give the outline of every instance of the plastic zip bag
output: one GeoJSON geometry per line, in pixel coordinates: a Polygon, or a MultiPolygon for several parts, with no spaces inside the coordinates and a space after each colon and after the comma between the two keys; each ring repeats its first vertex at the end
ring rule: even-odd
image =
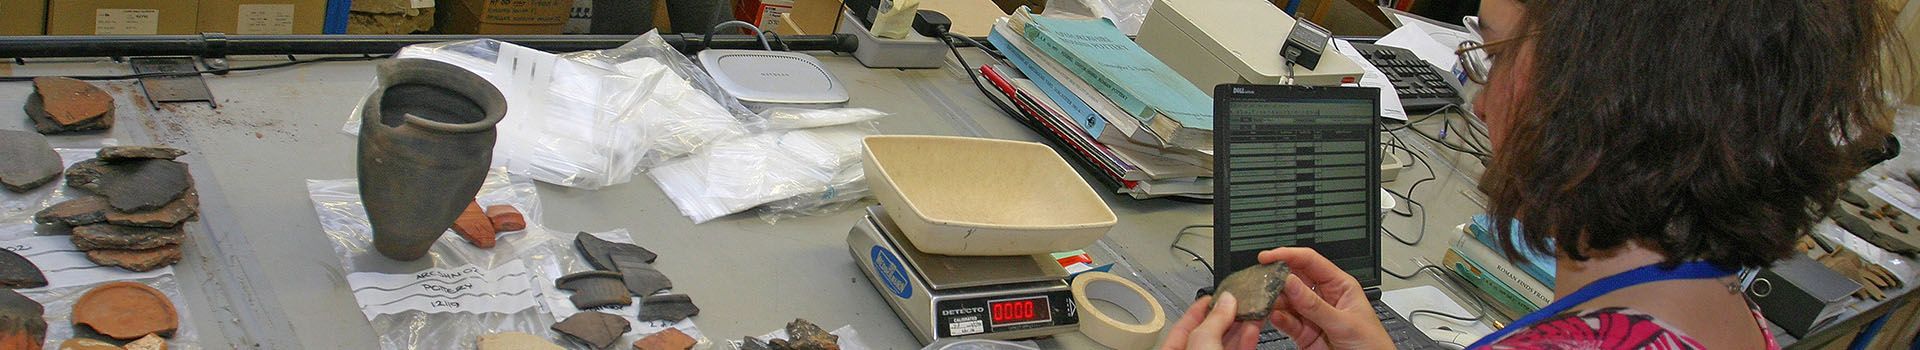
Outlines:
{"type": "Polygon", "coordinates": [[[84,294],[93,288],[103,284],[122,281],[140,283],[161,291],[173,305],[180,322],[172,337],[166,338],[169,349],[201,349],[197,340],[197,325],[184,302],[187,298],[181,292],[171,266],[145,272],[133,272],[110,266],[99,266],[86,259],[84,253],[73,246],[65,236],[36,236],[36,224],[8,222],[0,226],[0,244],[30,260],[44,272],[50,284],[45,287],[14,290],[42,305],[47,327],[43,349],[57,349],[62,341],[75,337],[71,317],[74,303],[84,294]]]}
{"type": "MultiPolygon", "coordinates": [[[[836,179],[850,192],[854,190],[849,182],[863,182],[863,177],[845,173],[849,167],[857,168],[864,151],[860,140],[878,132],[870,122],[828,127],[769,132],[723,141],[704,152],[669,162],[648,172],[684,215],[700,223],[772,202],[833,190],[836,179]]],[[[801,202],[790,206],[811,208],[813,202],[801,202]]]]}

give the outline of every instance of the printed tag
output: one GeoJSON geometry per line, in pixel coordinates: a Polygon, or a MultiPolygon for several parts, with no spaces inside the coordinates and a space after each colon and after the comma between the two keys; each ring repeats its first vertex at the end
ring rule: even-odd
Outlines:
{"type": "Polygon", "coordinates": [[[435,0],[411,0],[411,7],[416,9],[423,8],[431,8],[435,7],[435,0]]]}
{"type": "Polygon", "coordinates": [[[537,291],[531,282],[532,275],[521,261],[513,260],[493,269],[469,265],[451,268],[430,269],[411,274],[396,274],[361,272],[349,274],[347,280],[367,319],[383,314],[394,314],[406,311],[418,311],[432,313],[512,313],[534,307],[537,291]]]}
{"type": "Polygon", "coordinates": [[[249,4],[238,6],[237,23],[236,33],[244,35],[279,35],[294,34],[295,4],[249,4]]]}
{"type": "Polygon", "coordinates": [[[87,259],[84,252],[75,247],[68,236],[37,236],[28,238],[4,241],[0,241],[0,249],[6,249],[27,258],[43,272],[49,283],[48,288],[56,288],[92,285],[114,281],[152,278],[172,274],[174,269],[170,266],[146,272],[133,272],[117,267],[99,265],[87,259]]]}
{"type": "Polygon", "coordinates": [[[160,11],[156,9],[96,9],[94,34],[99,35],[152,35],[157,33],[160,11]]]}

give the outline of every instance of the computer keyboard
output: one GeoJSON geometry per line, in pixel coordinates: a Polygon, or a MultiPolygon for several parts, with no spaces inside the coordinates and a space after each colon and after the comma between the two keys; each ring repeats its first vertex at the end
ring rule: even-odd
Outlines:
{"type": "MultiPolygon", "coordinates": [[[[1439,350],[1448,349],[1428,337],[1415,326],[1389,308],[1382,302],[1374,301],[1372,305],[1377,316],[1398,349],[1409,350],[1439,350]]],[[[1271,328],[1265,328],[1259,335],[1259,343],[1256,348],[1260,350],[1291,350],[1299,348],[1287,335],[1271,328]]]]}
{"type": "Polygon", "coordinates": [[[1396,90],[1406,111],[1410,113],[1432,111],[1450,104],[1460,105],[1465,103],[1457,90],[1444,79],[1452,78],[1450,72],[1436,68],[1406,49],[1365,43],[1353,43],[1354,47],[1375,67],[1388,76],[1396,90]]]}

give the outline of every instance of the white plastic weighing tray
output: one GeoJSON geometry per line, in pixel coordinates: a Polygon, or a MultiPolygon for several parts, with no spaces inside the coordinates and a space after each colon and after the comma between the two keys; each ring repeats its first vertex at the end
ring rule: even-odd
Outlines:
{"type": "Polygon", "coordinates": [[[1093,189],[1052,148],[1036,143],[961,137],[888,135],[866,137],[865,171],[879,202],[884,206],[909,240],[921,251],[932,254],[978,256],[1042,254],[1083,248],[1105,235],[1118,219],[1093,189]]]}

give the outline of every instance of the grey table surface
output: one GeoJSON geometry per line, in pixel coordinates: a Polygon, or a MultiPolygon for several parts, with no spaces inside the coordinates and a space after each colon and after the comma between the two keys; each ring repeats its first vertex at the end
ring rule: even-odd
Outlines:
{"type": "MultiPolygon", "coordinates": [[[[377,349],[372,330],[348,290],[339,259],[322,233],[306,191],[305,180],[353,178],[354,138],[340,132],[343,122],[373,81],[373,64],[365,62],[311,64],[293,68],[205,77],[220,107],[191,103],[150,107],[136,82],[124,80],[99,82],[119,100],[118,125],[105,136],[55,137],[56,146],[98,145],[107,136],[122,144],[162,144],[194,151],[187,157],[202,197],[203,215],[186,247],[189,258],[178,266],[188,310],[206,348],[333,349],[377,349]]],[[[661,253],[659,268],[676,280],[675,292],[695,295],[704,311],[694,321],[712,340],[733,339],[777,329],[793,318],[806,318],[827,327],[854,326],[867,344],[884,349],[920,348],[851,260],[843,238],[860,214],[858,210],[766,223],[751,215],[737,215],[698,225],[683,217],[648,178],[636,177],[634,182],[593,191],[538,184],[547,227],[563,231],[630,230],[635,242],[661,253]]],[[[870,107],[895,114],[878,124],[883,133],[954,135],[1037,141],[1038,135],[996,110],[951,59],[946,68],[919,70],[867,69],[847,55],[819,54],[820,58],[848,87],[854,107],[870,107]]],[[[1181,226],[1211,223],[1211,205],[1136,199],[1108,193],[1105,200],[1121,218],[1106,240],[1134,266],[1166,282],[1159,290],[1208,283],[1209,277],[1200,264],[1170,246],[1181,226]]],[[[1437,177],[1413,194],[1429,211],[1424,220],[1387,215],[1386,228],[1408,238],[1424,233],[1419,245],[1407,246],[1383,238],[1383,267],[1398,272],[1414,271],[1413,256],[1438,261],[1450,237],[1446,232],[1483,208],[1469,198],[1478,169],[1468,156],[1428,153],[1437,177]]],[[[126,64],[97,60],[33,61],[24,65],[1,65],[13,75],[126,74],[126,64]]],[[[32,88],[29,83],[0,83],[0,105],[20,106],[32,88]]],[[[1076,331],[1041,341],[1048,348],[1100,348],[1076,331]]],[[[1417,163],[1385,187],[1404,192],[1411,182],[1427,177],[1426,165],[1417,163]]],[[[20,108],[0,108],[0,129],[30,129],[20,108]]],[[[1389,290],[1433,283],[1423,277],[1407,282],[1389,277],[1383,287],[1389,290]]],[[[235,66],[274,63],[280,57],[236,58],[235,66]]],[[[1183,245],[1209,255],[1209,240],[1188,238],[1183,245]]],[[[1402,136],[1423,153],[1435,150],[1403,131],[1402,136]]],[[[969,61],[984,62],[987,57],[970,52],[969,61]]]]}

